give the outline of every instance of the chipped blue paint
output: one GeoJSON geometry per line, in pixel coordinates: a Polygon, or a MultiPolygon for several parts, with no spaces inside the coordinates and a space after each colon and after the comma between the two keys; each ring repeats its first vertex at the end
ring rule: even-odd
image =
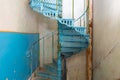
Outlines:
{"type": "Polygon", "coordinates": [[[31,72],[32,69],[32,73],[34,71],[38,65],[38,58],[39,46],[37,43],[33,49],[32,47],[32,55],[29,50],[29,49],[33,42],[37,40],[38,40],[39,36],[39,34],[26,34],[22,33],[6,32],[0,32],[0,43],[1,41],[0,46],[0,80],[27,80],[29,76],[30,78],[31,72]],[[31,64],[32,62],[32,66],[31,64]]]}

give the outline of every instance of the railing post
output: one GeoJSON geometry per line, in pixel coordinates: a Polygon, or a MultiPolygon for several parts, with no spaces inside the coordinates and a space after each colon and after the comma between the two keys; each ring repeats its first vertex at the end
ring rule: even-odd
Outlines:
{"type": "Polygon", "coordinates": [[[58,4],[58,0],[56,0],[56,8],[57,12],[56,15],[57,13],[56,18],[58,17],[59,9],[58,4]]]}
{"type": "MultiPolygon", "coordinates": [[[[86,12],[84,18],[83,16],[84,25],[82,26],[86,26],[86,12]]],[[[84,0],[84,12],[86,8],[86,0],[84,0]]]]}
{"type": "Polygon", "coordinates": [[[87,27],[87,31],[88,33],[89,25],[89,0],[87,0],[88,2],[87,1],[88,5],[87,3],[88,6],[88,10],[86,15],[87,21],[86,19],[87,23],[86,21],[87,27]]]}
{"type": "Polygon", "coordinates": [[[41,12],[43,12],[44,6],[44,2],[43,4],[44,0],[41,0],[41,12]]]}
{"type": "Polygon", "coordinates": [[[43,53],[43,57],[41,58],[43,58],[42,62],[43,60],[43,67],[44,65],[44,53],[45,55],[44,48],[44,36],[43,39],[43,45],[42,43],[43,49],[42,47],[43,51],[42,49],[43,53]]]}
{"type": "Polygon", "coordinates": [[[80,25],[81,27],[82,20],[80,18],[80,25]]]}
{"type": "Polygon", "coordinates": [[[54,33],[52,31],[52,60],[54,60],[54,33]]]}
{"type": "Polygon", "coordinates": [[[32,76],[32,71],[33,73],[32,68],[33,68],[32,65],[32,51],[33,45],[30,51],[30,63],[31,61],[30,66],[31,70],[31,74],[32,76]]]}
{"type": "Polygon", "coordinates": [[[58,52],[58,80],[62,80],[62,63],[61,54],[62,53],[58,52]]]}
{"type": "Polygon", "coordinates": [[[72,0],[72,17],[74,20],[74,0],[72,0]]]}

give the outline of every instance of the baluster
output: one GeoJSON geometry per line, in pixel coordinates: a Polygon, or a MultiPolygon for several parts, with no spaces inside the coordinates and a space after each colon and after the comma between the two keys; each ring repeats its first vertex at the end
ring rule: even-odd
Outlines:
{"type": "Polygon", "coordinates": [[[44,36],[43,38],[43,45],[42,43],[43,49],[42,47],[43,51],[42,49],[43,53],[43,67],[44,65],[44,53],[45,55],[44,48],[44,36]]]}
{"type": "Polygon", "coordinates": [[[62,53],[58,52],[58,63],[57,61],[58,69],[58,80],[63,80],[61,79],[62,77],[62,61],[61,54],[62,53]]]}
{"type": "MultiPolygon", "coordinates": [[[[82,26],[87,26],[85,25],[86,23],[86,12],[84,18],[83,16],[84,25],[82,26]]],[[[86,1],[84,0],[84,12],[86,8],[86,1]]]]}
{"type": "Polygon", "coordinates": [[[72,0],[72,17],[74,20],[74,0],[72,0]]]}
{"type": "Polygon", "coordinates": [[[41,12],[43,12],[43,0],[40,0],[41,4],[41,12]]]}
{"type": "Polygon", "coordinates": [[[33,45],[30,51],[30,62],[31,74],[31,76],[33,71],[31,70],[33,70],[32,63],[32,53],[33,45]]]}
{"type": "Polygon", "coordinates": [[[88,9],[86,13],[86,32],[88,32],[89,24],[89,0],[87,1],[88,5],[87,3],[88,9]]]}
{"type": "Polygon", "coordinates": [[[82,21],[80,17],[80,27],[82,22],[82,21]]]}
{"type": "Polygon", "coordinates": [[[56,15],[56,19],[58,17],[59,9],[58,4],[58,0],[56,0],[56,8],[57,12],[56,15]]]}
{"type": "Polygon", "coordinates": [[[52,32],[52,60],[54,60],[54,32],[52,32]]]}

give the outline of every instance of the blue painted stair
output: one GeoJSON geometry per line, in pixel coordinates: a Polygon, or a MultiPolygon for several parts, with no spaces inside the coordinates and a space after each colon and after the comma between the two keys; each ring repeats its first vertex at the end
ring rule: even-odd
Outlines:
{"type": "Polygon", "coordinates": [[[46,17],[50,17],[48,18],[54,19],[58,21],[58,58],[56,63],[53,59],[53,63],[45,65],[44,66],[45,71],[43,72],[40,71],[37,75],[42,77],[42,79],[40,79],[40,80],[44,79],[42,80],[62,80],[62,60],[61,56],[65,56],[63,57],[67,58],[73,55],[77,54],[88,47],[89,43],[89,35],[87,33],[87,26],[84,25],[76,26],[73,24],[80,19],[86,14],[87,14],[88,7],[85,11],[79,18],[75,20],[73,19],[68,19],[62,18],[62,0],[30,0],[30,4],[29,2],[31,8],[35,11],[45,16],[46,17]]]}
{"type": "MultiPolygon", "coordinates": [[[[58,71],[58,65],[56,64],[57,60],[55,58],[53,62],[54,63],[51,63],[45,64],[43,68],[39,68],[41,69],[36,73],[36,77],[37,76],[35,80],[60,80],[62,79],[59,79],[58,74],[59,69],[58,71]]],[[[62,77],[61,75],[60,77],[62,77]]]]}
{"type": "Polygon", "coordinates": [[[86,32],[86,28],[84,27],[69,27],[68,25],[62,24],[59,22],[58,23],[59,36],[59,40],[60,46],[61,54],[67,56],[65,57],[69,57],[73,55],[74,54],[78,53],[83,50],[87,48],[89,44],[89,36],[86,32]]]}

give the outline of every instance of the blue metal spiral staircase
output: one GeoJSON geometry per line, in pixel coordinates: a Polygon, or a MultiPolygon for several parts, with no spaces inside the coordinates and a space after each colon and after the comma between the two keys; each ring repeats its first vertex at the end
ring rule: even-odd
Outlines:
{"type": "Polygon", "coordinates": [[[87,48],[89,44],[89,35],[87,33],[87,27],[88,29],[87,25],[81,25],[80,23],[80,26],[75,26],[74,23],[79,20],[81,21],[82,20],[81,18],[85,16],[86,14],[87,16],[88,6],[82,15],[78,18],[76,20],[74,19],[66,19],[62,17],[62,0],[30,0],[30,7],[35,11],[41,14],[43,14],[43,15],[52,19],[54,19],[58,21],[58,53],[57,53],[58,55],[57,60],[53,59],[53,63],[44,65],[44,70],[42,71],[40,71],[36,74],[40,77],[35,80],[64,80],[63,78],[64,76],[62,75],[64,71],[62,64],[63,64],[62,61],[63,60],[62,56],[64,56],[64,58],[66,58],[78,53],[83,50],[87,48]]]}

